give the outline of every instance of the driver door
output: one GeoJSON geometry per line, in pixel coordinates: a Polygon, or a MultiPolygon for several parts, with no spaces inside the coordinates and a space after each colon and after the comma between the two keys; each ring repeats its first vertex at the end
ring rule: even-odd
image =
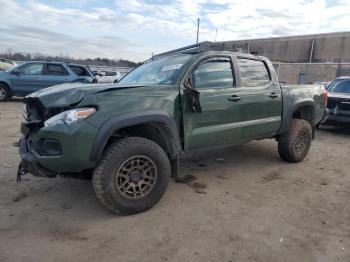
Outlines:
{"type": "Polygon", "coordinates": [[[200,93],[199,99],[201,107],[201,112],[195,112],[192,106],[192,100],[188,91],[184,87],[181,97],[183,113],[184,139],[184,147],[186,151],[202,148],[236,143],[240,141],[242,135],[240,129],[235,127],[240,118],[240,109],[242,105],[240,98],[235,95],[234,87],[236,79],[232,61],[229,56],[225,57],[213,57],[205,59],[198,63],[196,67],[192,70],[190,78],[192,79],[192,88],[200,93]]]}
{"type": "Polygon", "coordinates": [[[16,92],[16,94],[22,95],[26,95],[30,93],[34,92],[42,88],[43,88],[42,83],[42,79],[43,63],[31,63],[24,65],[16,70],[16,73],[11,74],[10,80],[14,89],[16,92]]]}

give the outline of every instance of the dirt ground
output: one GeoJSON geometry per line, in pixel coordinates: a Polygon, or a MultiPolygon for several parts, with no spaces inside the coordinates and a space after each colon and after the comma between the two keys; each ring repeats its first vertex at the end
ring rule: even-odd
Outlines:
{"type": "Polygon", "coordinates": [[[183,163],[182,173],[198,178],[190,184],[204,187],[197,192],[187,184],[171,182],[165,195],[155,207],[144,213],[132,216],[118,217],[104,209],[96,199],[89,181],[62,178],[46,179],[25,175],[21,184],[16,184],[15,177],[19,156],[12,144],[19,139],[19,124],[22,119],[20,100],[0,104],[0,262],[81,261],[187,261],[284,261],[350,261],[350,130],[330,127],[320,129],[306,160],[298,164],[289,164],[279,159],[276,141],[261,141],[223,150],[197,155],[183,163]]]}

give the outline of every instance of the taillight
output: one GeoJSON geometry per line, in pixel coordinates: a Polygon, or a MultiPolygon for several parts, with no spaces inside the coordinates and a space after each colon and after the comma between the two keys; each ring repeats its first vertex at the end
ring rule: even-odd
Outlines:
{"type": "Polygon", "coordinates": [[[328,94],[327,90],[324,90],[323,94],[323,98],[324,106],[327,107],[328,99],[328,94]]]}

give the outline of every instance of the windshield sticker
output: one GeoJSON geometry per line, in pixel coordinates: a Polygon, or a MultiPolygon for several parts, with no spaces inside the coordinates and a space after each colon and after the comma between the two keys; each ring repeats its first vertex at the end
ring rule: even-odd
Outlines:
{"type": "Polygon", "coordinates": [[[176,70],[182,67],[183,64],[173,64],[175,65],[171,65],[163,67],[161,71],[163,72],[164,71],[176,70]]]}

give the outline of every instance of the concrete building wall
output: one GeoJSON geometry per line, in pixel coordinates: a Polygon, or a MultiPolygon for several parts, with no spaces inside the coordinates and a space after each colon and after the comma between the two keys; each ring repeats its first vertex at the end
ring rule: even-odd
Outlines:
{"type": "Polygon", "coordinates": [[[259,39],[244,40],[234,41],[228,41],[213,43],[218,49],[223,48],[235,51],[240,51],[252,53],[268,57],[270,60],[284,62],[309,62],[311,57],[311,62],[336,62],[341,61],[346,62],[350,62],[350,32],[344,32],[342,33],[336,33],[312,35],[286,37],[259,39]]]}
{"type": "Polygon", "coordinates": [[[339,64],[339,63],[284,63],[274,63],[275,70],[279,77],[279,81],[288,84],[296,84],[320,82],[327,82],[331,81],[340,76],[350,76],[350,63],[339,64]]]}
{"type": "Polygon", "coordinates": [[[334,80],[337,76],[350,75],[350,32],[343,32],[341,33],[335,33],[274,38],[258,39],[219,42],[213,43],[207,43],[209,49],[220,50],[229,50],[239,52],[246,52],[261,55],[267,57],[274,62],[275,69],[279,74],[280,81],[289,84],[321,82],[326,82],[334,80]]]}
{"type": "Polygon", "coordinates": [[[335,36],[329,35],[324,36],[320,35],[315,37],[314,52],[313,57],[313,61],[343,61],[350,62],[350,33],[342,33],[344,34],[333,35],[335,36]]]}

